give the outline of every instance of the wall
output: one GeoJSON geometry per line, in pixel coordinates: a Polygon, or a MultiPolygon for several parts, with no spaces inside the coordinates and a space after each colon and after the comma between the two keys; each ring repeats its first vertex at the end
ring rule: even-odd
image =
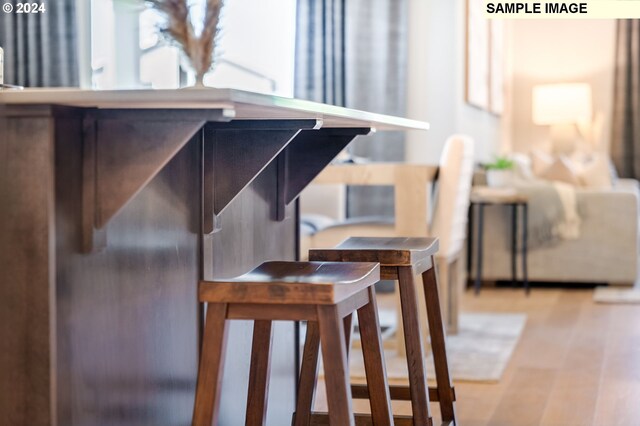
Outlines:
{"type": "Polygon", "coordinates": [[[542,83],[569,82],[587,82],[592,86],[594,114],[599,111],[604,114],[603,143],[607,148],[610,140],[610,128],[612,105],[615,44],[615,20],[521,20],[512,22],[510,35],[513,45],[513,120],[511,124],[512,143],[515,150],[525,152],[535,147],[546,149],[549,142],[549,127],[534,125],[531,119],[531,92],[534,85],[542,83]]]}
{"type": "MultiPolygon", "coordinates": [[[[409,0],[409,31],[408,96],[407,115],[411,118],[420,119],[430,122],[432,128],[427,132],[408,132],[407,137],[406,157],[408,162],[429,163],[437,163],[446,138],[454,133],[466,133],[473,137],[476,142],[476,159],[483,161],[489,160],[501,147],[504,119],[469,105],[464,101],[465,65],[465,22],[466,0],[431,1],[409,0]]],[[[509,71],[508,66],[504,73],[508,81],[509,71]]]]}

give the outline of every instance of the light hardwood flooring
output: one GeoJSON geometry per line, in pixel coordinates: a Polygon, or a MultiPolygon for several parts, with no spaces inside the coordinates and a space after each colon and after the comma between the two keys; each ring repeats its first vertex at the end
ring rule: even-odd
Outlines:
{"type": "MultiPolygon", "coordinates": [[[[522,425],[618,425],[631,426],[640,425],[640,305],[606,305],[593,303],[591,289],[556,289],[534,288],[529,298],[520,289],[500,288],[484,288],[477,298],[469,290],[464,295],[462,307],[464,311],[485,312],[525,312],[528,316],[525,330],[501,381],[495,384],[460,382],[455,384],[458,401],[457,410],[461,425],[517,426],[522,425]]],[[[410,405],[404,402],[394,402],[394,413],[399,414],[410,414],[410,405]]],[[[325,396],[320,384],[316,406],[317,410],[326,410],[325,396]]],[[[355,401],[354,408],[360,412],[367,412],[368,401],[355,401]]],[[[432,404],[434,419],[439,416],[438,405],[432,404]]]]}

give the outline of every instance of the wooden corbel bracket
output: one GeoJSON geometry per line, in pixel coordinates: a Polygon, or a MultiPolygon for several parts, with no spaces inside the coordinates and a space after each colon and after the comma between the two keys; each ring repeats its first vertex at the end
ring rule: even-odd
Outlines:
{"type": "Polygon", "coordinates": [[[240,193],[256,179],[260,174],[303,130],[320,128],[323,123],[319,120],[281,120],[238,120],[227,123],[207,123],[203,130],[203,232],[210,234],[220,229],[218,217],[240,193]]]}
{"type": "Polygon", "coordinates": [[[316,130],[301,131],[278,157],[278,184],[277,207],[277,220],[284,220],[286,206],[292,203],[320,172],[351,142],[359,135],[366,135],[371,132],[371,128],[328,128],[316,130]]]}
{"type": "Polygon", "coordinates": [[[83,183],[82,206],[82,247],[84,252],[89,252],[106,244],[105,226],[138,192],[142,190],[206,123],[212,121],[219,122],[230,121],[233,117],[233,111],[224,109],[213,110],[110,110],[88,110],[85,114],[83,126],[83,183]]]}

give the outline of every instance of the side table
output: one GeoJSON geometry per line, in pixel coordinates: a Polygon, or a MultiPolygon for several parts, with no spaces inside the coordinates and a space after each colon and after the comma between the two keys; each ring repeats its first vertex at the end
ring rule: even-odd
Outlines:
{"type": "Polygon", "coordinates": [[[469,277],[471,272],[474,248],[473,241],[474,232],[473,225],[473,210],[476,206],[478,213],[478,230],[476,248],[477,255],[476,272],[474,283],[474,289],[476,296],[480,291],[482,275],[484,206],[489,205],[497,205],[510,206],[512,210],[511,266],[512,270],[512,282],[515,286],[517,279],[517,249],[518,227],[518,209],[520,205],[522,212],[522,263],[523,283],[527,296],[530,290],[527,272],[527,247],[528,209],[529,197],[513,189],[505,188],[492,188],[479,186],[472,189],[470,200],[468,228],[467,271],[469,277]]]}

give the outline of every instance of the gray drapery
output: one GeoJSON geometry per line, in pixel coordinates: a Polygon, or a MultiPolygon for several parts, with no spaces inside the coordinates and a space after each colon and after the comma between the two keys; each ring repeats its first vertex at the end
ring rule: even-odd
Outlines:
{"type": "Polygon", "coordinates": [[[297,97],[340,106],[346,106],[345,82],[346,78],[345,65],[345,22],[344,18],[347,0],[299,0],[297,7],[296,68],[295,73],[294,92],[297,97]]]}
{"type": "Polygon", "coordinates": [[[75,13],[75,0],[57,0],[45,2],[46,11],[41,13],[28,13],[18,14],[15,10],[11,13],[0,13],[0,45],[4,50],[4,83],[31,87],[79,86],[77,50],[77,29],[75,13]]]}
{"type": "Polygon", "coordinates": [[[613,114],[612,137],[612,157],[620,177],[640,178],[640,20],[617,20],[617,36],[613,114]]]}
{"type": "MultiPolygon", "coordinates": [[[[393,115],[405,115],[406,40],[406,0],[391,1],[385,0],[298,0],[295,87],[296,97],[358,109],[393,115]]],[[[393,216],[393,188],[350,187],[348,193],[348,216],[380,215],[393,216]]],[[[351,144],[350,153],[376,161],[404,161],[404,136],[402,132],[383,132],[351,144]]]]}

